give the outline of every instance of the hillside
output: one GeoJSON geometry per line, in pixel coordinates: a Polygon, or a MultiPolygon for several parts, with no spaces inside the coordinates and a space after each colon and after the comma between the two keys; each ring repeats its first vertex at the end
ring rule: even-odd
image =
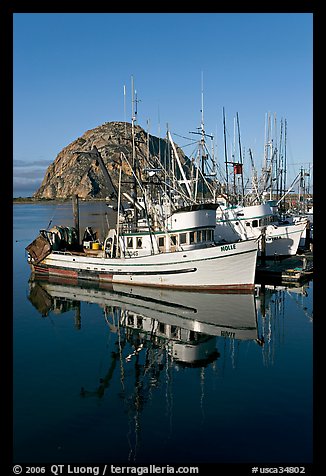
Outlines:
{"type": "MultiPolygon", "coordinates": [[[[131,163],[132,157],[132,145],[131,124],[122,122],[108,122],[86,132],[59,152],[53,163],[48,167],[40,188],[32,195],[36,199],[66,199],[75,194],[84,199],[101,198],[106,198],[110,192],[98,162],[85,154],[75,153],[82,151],[90,151],[95,144],[100,153],[113,182],[117,188],[119,177],[119,165],[122,151],[131,163]]],[[[135,149],[140,171],[149,166],[158,167],[167,160],[167,152],[168,146],[166,140],[147,134],[140,126],[135,125],[135,149]]],[[[127,162],[122,160],[122,190],[130,190],[131,172],[127,162]]],[[[186,159],[182,150],[177,146],[178,155],[183,163],[186,159]]]]}

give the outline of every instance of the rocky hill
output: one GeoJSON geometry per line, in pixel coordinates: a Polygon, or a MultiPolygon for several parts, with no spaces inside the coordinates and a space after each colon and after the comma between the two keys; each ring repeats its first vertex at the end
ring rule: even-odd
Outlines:
{"type": "MultiPolygon", "coordinates": [[[[100,153],[115,186],[118,187],[119,173],[119,166],[122,151],[131,163],[132,157],[132,145],[131,124],[122,122],[107,122],[87,132],[65,147],[57,156],[54,161],[48,168],[40,188],[32,196],[37,199],[43,198],[50,199],[63,199],[68,198],[75,194],[84,199],[105,198],[109,195],[109,188],[98,162],[88,155],[76,153],[82,151],[90,151],[95,145],[100,153]]],[[[135,125],[135,150],[140,170],[150,167],[158,167],[167,160],[168,145],[166,140],[147,134],[140,126],[135,125]]],[[[122,160],[122,189],[130,191],[131,171],[126,160],[122,160]]],[[[182,150],[177,145],[177,150],[181,161],[185,162],[186,158],[182,150]]]]}

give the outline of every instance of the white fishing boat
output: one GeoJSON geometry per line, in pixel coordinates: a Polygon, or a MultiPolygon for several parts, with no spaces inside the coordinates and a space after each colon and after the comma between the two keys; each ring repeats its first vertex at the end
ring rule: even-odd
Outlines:
{"type": "Polygon", "coordinates": [[[110,229],[103,243],[83,242],[81,249],[72,239],[70,244],[64,235],[69,235],[69,230],[54,227],[49,230],[41,230],[40,234],[26,249],[28,253],[28,260],[34,273],[38,275],[63,276],[81,279],[124,284],[197,290],[253,290],[257,253],[257,240],[239,241],[225,244],[215,244],[214,237],[216,206],[207,204],[191,206],[177,210],[164,220],[163,226],[150,219],[146,220],[139,219],[136,227],[129,221],[120,222],[120,215],[118,226],[110,229]]]}
{"type": "Polygon", "coordinates": [[[284,221],[291,224],[295,223],[296,224],[304,222],[307,222],[307,225],[302,234],[299,243],[299,247],[303,248],[307,248],[309,244],[313,241],[313,206],[304,212],[297,214],[287,214],[284,219],[284,221]]]}
{"type": "Polygon", "coordinates": [[[259,249],[258,256],[262,253],[263,242],[262,235],[265,234],[265,256],[268,257],[297,255],[297,253],[301,238],[307,227],[307,219],[302,219],[301,221],[290,223],[275,221],[275,215],[269,203],[260,203],[262,204],[247,206],[238,205],[232,206],[226,206],[222,205],[217,208],[216,215],[216,219],[215,240],[233,240],[240,239],[245,240],[254,238],[259,240],[259,249]]]}
{"type": "MultiPolygon", "coordinates": [[[[223,187],[217,181],[218,189],[213,186],[215,176],[210,173],[215,169],[213,165],[206,175],[204,174],[205,166],[208,167],[208,156],[214,166],[215,160],[210,155],[205,142],[206,134],[204,129],[203,108],[203,96],[202,98],[202,117],[200,131],[201,138],[198,145],[198,152],[197,157],[201,160],[195,164],[195,171],[192,175],[197,179],[187,180],[184,173],[181,183],[186,185],[185,193],[187,193],[189,199],[193,199],[197,202],[211,202],[216,203],[216,227],[214,231],[214,238],[216,242],[231,242],[255,239],[259,244],[258,257],[264,253],[265,258],[278,256],[283,257],[297,255],[300,240],[307,227],[307,219],[294,223],[283,223],[279,220],[277,211],[273,206],[273,200],[265,201],[266,193],[257,194],[258,204],[248,204],[248,198],[244,195],[243,162],[240,146],[240,161],[236,163],[233,155],[233,161],[228,161],[226,156],[226,165],[227,183],[224,191],[222,192],[223,187]],[[228,177],[228,168],[231,164],[232,168],[234,189],[231,191],[231,181],[228,177]],[[236,189],[236,183],[241,177],[242,187],[241,194],[236,189]],[[201,195],[198,191],[198,184],[201,180],[201,195]]],[[[178,164],[182,174],[182,168],[179,159],[178,164]]],[[[173,139],[169,135],[171,144],[173,147],[173,139]]],[[[239,127],[239,120],[237,115],[238,129],[239,127]]],[[[224,120],[224,132],[225,130],[225,118],[224,120]]],[[[266,187],[265,180],[263,183],[266,187]]],[[[175,154],[177,158],[177,150],[175,154]]]]}
{"type": "MultiPolygon", "coordinates": [[[[132,120],[132,149],[130,161],[121,150],[119,169],[119,186],[115,186],[105,165],[100,152],[94,143],[91,150],[76,150],[75,153],[86,155],[99,163],[117,211],[116,224],[108,228],[108,232],[103,241],[92,239],[92,233],[88,233],[91,239],[85,239],[86,230],[81,244],[78,213],[74,213],[75,219],[75,227],[54,227],[49,230],[41,230],[39,235],[26,249],[28,253],[28,260],[34,273],[39,275],[62,276],[88,280],[155,287],[175,288],[198,291],[203,290],[253,290],[258,246],[256,239],[242,241],[237,238],[227,243],[215,243],[214,232],[216,224],[216,204],[197,203],[193,200],[184,202],[185,206],[177,203],[173,180],[168,179],[165,170],[165,181],[155,182],[150,179],[156,172],[141,167],[136,152],[136,143],[134,126],[137,112],[137,102],[134,98],[134,89],[132,84],[133,103],[136,107],[132,120]],[[131,173],[130,194],[121,189],[122,166],[129,168],[131,173]],[[128,199],[131,208],[124,208],[122,198],[128,199]]],[[[177,157],[175,145],[173,149],[177,157]]]]}

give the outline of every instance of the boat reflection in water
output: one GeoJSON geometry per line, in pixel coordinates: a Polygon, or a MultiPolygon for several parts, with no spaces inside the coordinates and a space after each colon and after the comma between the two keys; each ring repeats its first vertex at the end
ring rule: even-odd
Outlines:
{"type": "Polygon", "coordinates": [[[165,347],[171,357],[181,365],[201,366],[217,359],[216,337],[220,336],[231,339],[250,340],[257,339],[257,320],[254,294],[242,293],[238,294],[198,293],[160,289],[153,289],[123,285],[103,285],[99,286],[58,278],[51,278],[51,280],[39,279],[33,277],[30,281],[30,292],[29,299],[37,310],[45,316],[51,312],[58,313],[76,309],[76,327],[81,327],[80,302],[96,303],[103,308],[106,320],[111,332],[124,332],[128,341],[135,339],[135,353],[151,344],[159,348],[165,347]]]}
{"type": "MultiPolygon", "coordinates": [[[[110,458],[148,463],[149,454],[157,461],[165,461],[167,448],[172,451],[180,437],[179,430],[183,425],[189,425],[188,416],[192,415],[196,427],[205,441],[204,424],[210,432],[211,422],[218,417],[223,423],[223,411],[215,405],[217,388],[220,395],[224,395],[231,378],[237,378],[237,389],[241,384],[246,396],[255,386],[256,380],[249,373],[241,374],[250,360],[262,357],[267,366],[272,365],[275,353],[274,337],[283,335],[278,331],[283,321],[272,312],[274,305],[281,306],[285,290],[265,287],[257,289],[253,294],[231,294],[199,293],[118,285],[91,285],[90,283],[58,279],[34,279],[30,280],[29,300],[42,315],[53,319],[56,314],[67,312],[70,318],[74,315],[76,331],[86,329],[82,339],[74,339],[70,328],[67,332],[67,343],[72,346],[73,355],[82,355],[80,363],[81,375],[75,376],[74,387],[77,393],[72,398],[86,420],[97,421],[98,414],[93,407],[101,401],[100,414],[110,418],[110,425],[106,427],[101,439],[105,441],[114,435],[114,447],[105,449],[105,459],[110,450],[110,458]],[[96,366],[97,359],[104,342],[107,365],[98,372],[96,366]],[[245,352],[245,366],[238,365],[240,357],[239,347],[245,352]],[[85,366],[90,353],[95,356],[91,364],[85,366]],[[88,339],[88,331],[94,324],[94,334],[88,339]],[[103,339],[103,332],[106,328],[109,339],[103,339]],[[158,433],[162,448],[155,438],[158,433]],[[225,378],[225,385],[217,386],[225,378]]],[[[180,462],[185,455],[179,450],[171,456],[171,462],[180,462]]],[[[230,395],[231,407],[237,404],[237,396],[233,391],[230,395]]],[[[66,361],[68,375],[78,368],[66,361]]],[[[218,457],[224,459],[222,452],[218,457]]],[[[66,326],[59,328],[67,330],[66,326]]],[[[211,459],[217,458],[212,454],[211,459]]]]}

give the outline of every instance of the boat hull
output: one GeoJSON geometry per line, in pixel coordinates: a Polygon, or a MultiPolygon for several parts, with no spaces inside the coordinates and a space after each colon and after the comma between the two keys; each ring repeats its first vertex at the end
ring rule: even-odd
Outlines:
{"type": "MultiPolygon", "coordinates": [[[[297,254],[300,242],[301,237],[304,232],[306,227],[306,223],[297,223],[299,224],[285,225],[280,225],[276,226],[270,225],[266,228],[266,257],[283,256],[294,256],[297,254]]],[[[259,251],[258,256],[261,256],[261,242],[259,251]]]]}
{"type": "Polygon", "coordinates": [[[148,256],[131,258],[106,258],[101,253],[97,256],[89,256],[78,253],[53,251],[43,259],[36,264],[31,263],[32,271],[37,275],[47,275],[123,284],[168,288],[174,288],[194,290],[250,290],[254,289],[254,284],[258,245],[254,239],[225,245],[212,246],[194,250],[157,254],[148,256]]]}

